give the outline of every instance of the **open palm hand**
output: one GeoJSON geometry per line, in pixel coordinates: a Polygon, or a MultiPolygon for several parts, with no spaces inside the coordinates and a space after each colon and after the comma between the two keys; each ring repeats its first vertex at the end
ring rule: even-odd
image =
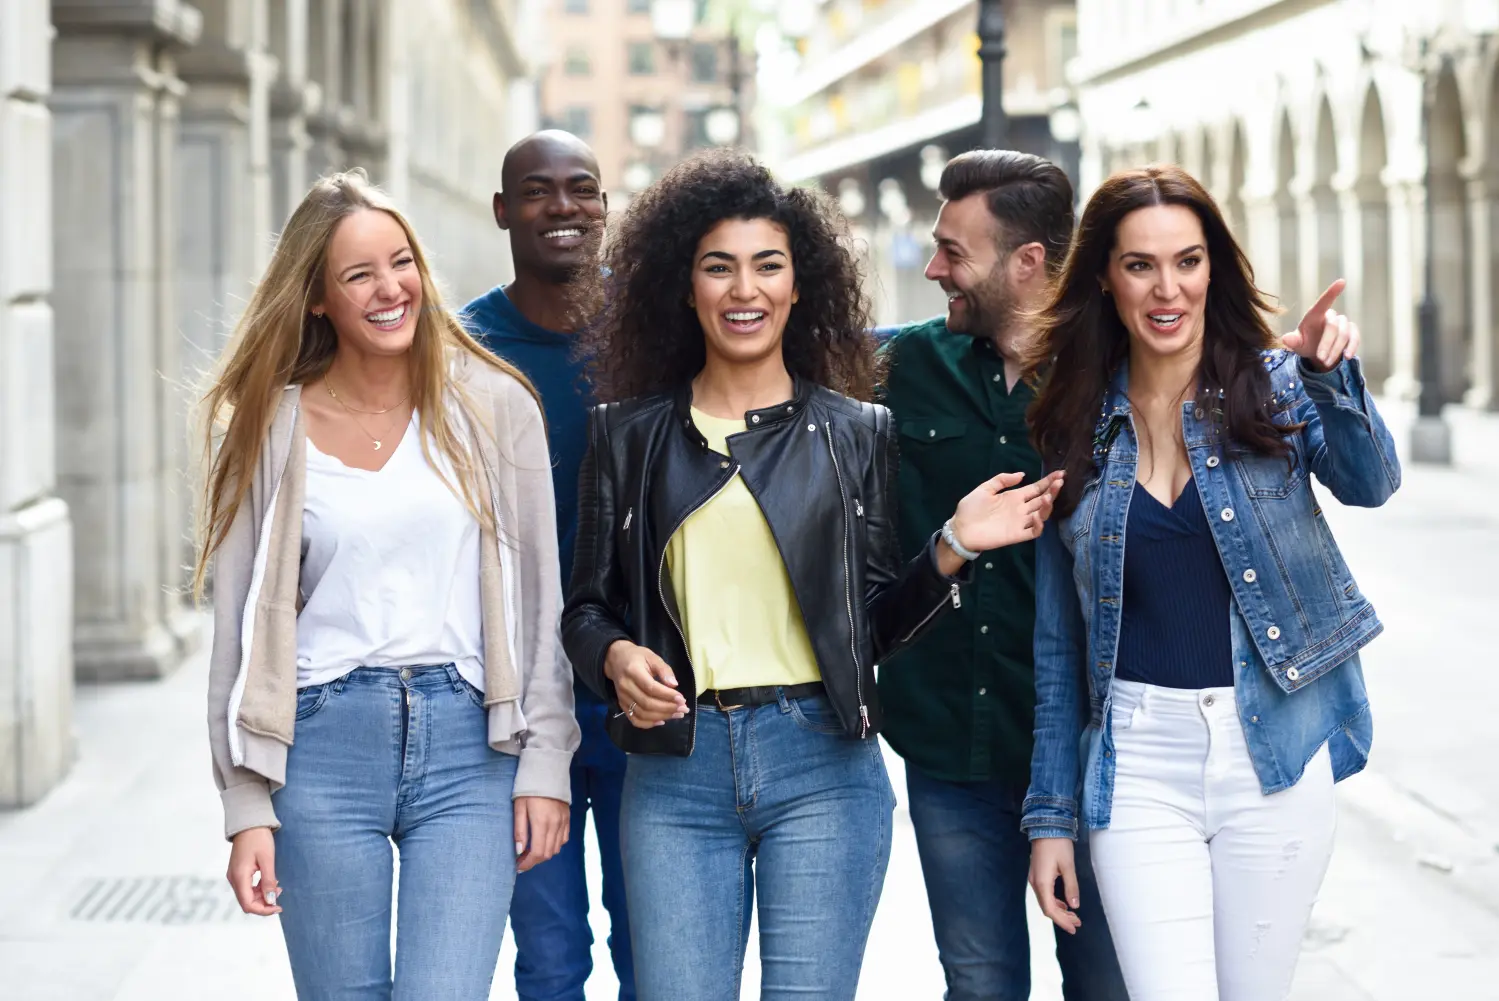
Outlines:
{"type": "Polygon", "coordinates": [[[984,551],[1038,538],[1063,482],[1063,472],[1058,470],[1027,486],[1017,486],[1023,478],[1022,473],[1003,473],[979,485],[959,502],[952,523],[954,537],[965,548],[975,551],[984,551]]]}

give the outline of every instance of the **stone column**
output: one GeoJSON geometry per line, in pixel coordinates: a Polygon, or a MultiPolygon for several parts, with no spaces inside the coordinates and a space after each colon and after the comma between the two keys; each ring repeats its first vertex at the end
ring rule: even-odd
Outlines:
{"type": "Polygon", "coordinates": [[[54,160],[53,257],[56,279],[58,415],[57,456],[60,491],[72,508],[78,539],[75,561],[75,662],[80,679],[157,677],[173,669],[196,640],[196,618],[188,615],[183,596],[185,523],[180,394],[184,380],[175,314],[176,161],[179,102],[184,89],[176,74],[173,53],[196,40],[202,23],[198,10],[177,0],[54,0],[54,160]]]}
{"type": "Polygon", "coordinates": [[[1376,177],[1367,175],[1357,178],[1339,178],[1336,184],[1341,212],[1342,246],[1347,276],[1351,283],[1345,295],[1347,311],[1359,325],[1363,339],[1361,354],[1364,370],[1370,385],[1378,386],[1392,374],[1392,353],[1391,326],[1392,302],[1388,196],[1385,187],[1376,177]]]}
{"type": "Polygon", "coordinates": [[[51,25],[47,0],[12,0],[0,4],[0,807],[24,806],[37,800],[63,777],[73,759],[72,536],[67,504],[56,496],[53,312],[48,300],[53,283],[51,254],[51,119],[47,104],[50,81],[51,25]]]}
{"type": "Polygon", "coordinates": [[[1499,200],[1495,196],[1499,191],[1499,164],[1476,161],[1468,172],[1470,285],[1472,292],[1472,345],[1471,368],[1472,384],[1463,401],[1468,405],[1488,409],[1499,409],[1499,286],[1499,248],[1495,241],[1499,234],[1499,200]]]}
{"type": "Polygon", "coordinates": [[[1416,307],[1420,293],[1425,246],[1423,223],[1425,200],[1424,188],[1420,179],[1392,177],[1387,185],[1389,214],[1389,240],[1391,315],[1391,372],[1383,388],[1385,394],[1402,399],[1414,399],[1419,391],[1416,307]]]}
{"type": "Polygon", "coordinates": [[[311,181],[308,169],[308,151],[312,141],[307,130],[307,117],[318,105],[320,89],[308,80],[309,13],[307,0],[280,0],[271,4],[271,49],[277,61],[277,75],[270,94],[270,131],[271,213],[267,225],[268,232],[279,232],[304,195],[311,181]]]}
{"type": "Polygon", "coordinates": [[[345,120],[352,118],[352,110],[345,109],[344,70],[345,0],[314,0],[309,12],[308,29],[308,66],[321,98],[307,118],[306,126],[311,142],[307,157],[308,176],[315,177],[344,169],[349,166],[341,135],[345,120]]]}
{"type": "Polygon", "coordinates": [[[188,89],[182,105],[178,154],[180,181],[176,193],[180,237],[179,307],[188,371],[201,373],[214,363],[264,262],[271,208],[269,129],[269,91],[274,62],[265,49],[265,0],[198,0],[207,17],[204,37],[178,60],[179,72],[188,89]]]}

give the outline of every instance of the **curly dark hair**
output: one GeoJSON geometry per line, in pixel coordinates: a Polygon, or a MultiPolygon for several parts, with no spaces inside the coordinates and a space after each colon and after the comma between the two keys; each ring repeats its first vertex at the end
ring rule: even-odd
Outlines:
{"type": "Polygon", "coordinates": [[[585,289],[595,318],[577,333],[597,399],[607,402],[668,391],[690,380],[705,364],[704,333],[689,302],[695,250],[703,235],[724,220],[770,220],[787,232],[799,299],[790,312],[781,347],[786,367],[794,375],[858,399],[870,400],[878,372],[861,269],[845,221],[828,196],[817,190],[782,187],[767,169],[744,152],[717,149],[700,152],[681,162],[633,200],[618,222],[612,220],[607,233],[599,282],[585,289]]]}

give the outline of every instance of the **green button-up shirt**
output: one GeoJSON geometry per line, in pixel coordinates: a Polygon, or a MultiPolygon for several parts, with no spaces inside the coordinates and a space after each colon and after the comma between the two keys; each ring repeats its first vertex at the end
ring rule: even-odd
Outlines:
{"type": "MultiPolygon", "coordinates": [[[[880,665],[878,681],[888,743],[908,762],[933,777],[949,781],[1007,780],[1024,787],[1029,777],[1035,698],[1032,644],[1035,608],[1033,542],[982,553],[975,562],[972,582],[962,587],[960,607],[947,613],[916,643],[880,665]]],[[[950,333],[941,317],[901,328],[882,348],[890,362],[882,399],[892,411],[899,434],[898,533],[908,559],[952,515],[959,500],[984,480],[1005,471],[1024,471],[1027,483],[1040,475],[1042,462],[1029,440],[1025,413],[1034,395],[1025,382],[1008,391],[1003,360],[988,340],[950,333]]]]}

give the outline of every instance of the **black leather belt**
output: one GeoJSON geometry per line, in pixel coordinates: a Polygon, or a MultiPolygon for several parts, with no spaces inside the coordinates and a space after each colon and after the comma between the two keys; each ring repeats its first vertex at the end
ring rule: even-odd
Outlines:
{"type": "Polygon", "coordinates": [[[796,685],[745,687],[721,690],[711,689],[698,694],[697,701],[722,708],[759,705],[777,702],[780,694],[789,699],[797,699],[825,695],[825,689],[822,681],[796,685]]]}

